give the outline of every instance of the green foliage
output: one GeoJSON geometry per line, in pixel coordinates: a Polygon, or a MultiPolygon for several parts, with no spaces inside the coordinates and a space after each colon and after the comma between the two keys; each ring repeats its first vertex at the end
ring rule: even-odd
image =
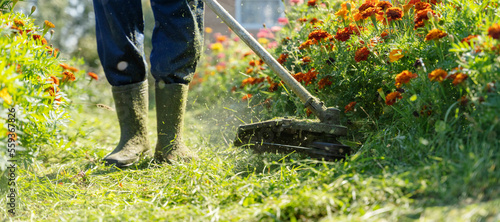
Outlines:
{"type": "Polygon", "coordinates": [[[6,122],[8,118],[9,109],[15,108],[15,134],[17,138],[17,155],[21,161],[33,161],[42,148],[50,144],[59,143],[63,140],[62,130],[66,127],[70,117],[68,110],[71,106],[71,97],[79,93],[76,86],[77,82],[90,78],[82,76],[83,72],[66,64],[60,65],[64,60],[60,57],[59,50],[51,47],[42,34],[48,31],[48,24],[41,28],[35,25],[33,20],[21,13],[6,13],[0,15],[1,19],[0,32],[0,90],[2,90],[0,101],[1,108],[0,113],[1,118],[0,139],[1,152],[0,157],[0,168],[4,171],[7,158],[7,138],[8,134],[6,122]]]}

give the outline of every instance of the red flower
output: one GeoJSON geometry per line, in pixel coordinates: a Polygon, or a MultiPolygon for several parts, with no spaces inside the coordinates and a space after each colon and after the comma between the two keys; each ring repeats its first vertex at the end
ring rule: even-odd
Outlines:
{"type": "Polygon", "coordinates": [[[92,72],[88,72],[88,74],[91,78],[96,80],[97,82],[98,78],[98,75],[97,74],[92,72]]]}
{"type": "Polygon", "coordinates": [[[280,64],[281,64],[285,63],[289,55],[285,53],[282,53],[277,60],[280,64]]]}
{"type": "Polygon", "coordinates": [[[488,28],[488,35],[495,39],[496,39],[500,40],[500,24],[496,23],[498,24],[493,24],[492,26],[488,28]]]}
{"type": "Polygon", "coordinates": [[[396,81],[395,86],[398,88],[400,88],[402,84],[406,84],[407,83],[412,79],[417,78],[417,74],[411,72],[407,70],[404,71],[396,75],[395,79],[396,81]]]}
{"type": "Polygon", "coordinates": [[[386,97],[386,99],[385,103],[388,105],[393,105],[396,101],[398,99],[402,99],[401,93],[396,91],[397,92],[393,92],[389,93],[386,97]]]}
{"type": "Polygon", "coordinates": [[[355,52],[355,61],[358,62],[367,60],[368,56],[369,56],[370,52],[367,47],[363,47],[359,49],[355,52]]]}
{"type": "Polygon", "coordinates": [[[308,39],[313,39],[317,41],[319,41],[323,39],[327,39],[332,37],[329,33],[323,30],[319,29],[319,30],[312,31],[308,36],[308,39]]]}
{"type": "Polygon", "coordinates": [[[348,111],[353,111],[354,107],[356,104],[356,102],[350,102],[349,104],[345,106],[345,113],[350,112],[348,111]]]}
{"type": "Polygon", "coordinates": [[[59,85],[59,79],[56,77],[52,75],[50,76],[50,80],[51,80],[53,84],[58,85],[59,85]]]}
{"type": "Polygon", "coordinates": [[[444,80],[442,79],[445,79],[447,75],[447,72],[441,69],[437,69],[428,74],[428,78],[432,81],[436,81],[440,82],[444,80]]]}
{"type": "Polygon", "coordinates": [[[68,71],[65,71],[61,74],[63,74],[63,81],[74,81],[76,79],[73,73],[68,71]]]}
{"type": "Polygon", "coordinates": [[[345,42],[346,41],[350,38],[351,34],[353,34],[351,30],[347,26],[346,28],[340,29],[339,28],[334,38],[337,39],[339,41],[345,42]]]}
{"type": "Polygon", "coordinates": [[[322,89],[326,86],[328,86],[332,85],[332,83],[327,76],[326,78],[322,78],[318,83],[318,89],[322,89]]]}
{"type": "Polygon", "coordinates": [[[248,99],[252,98],[253,95],[252,94],[248,94],[242,97],[243,102],[244,101],[248,100],[248,99]]]}

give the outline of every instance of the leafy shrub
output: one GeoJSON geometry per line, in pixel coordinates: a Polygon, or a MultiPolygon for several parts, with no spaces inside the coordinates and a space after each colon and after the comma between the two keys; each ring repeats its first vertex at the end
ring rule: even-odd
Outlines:
{"type": "MultiPolygon", "coordinates": [[[[421,170],[411,169],[411,177],[429,178],[430,187],[440,187],[442,195],[450,197],[473,195],[483,192],[495,195],[494,187],[498,186],[500,174],[493,169],[497,168],[500,127],[500,106],[498,81],[500,77],[500,18],[498,1],[451,0],[447,1],[430,1],[410,0],[403,3],[372,0],[360,1],[327,1],[311,0],[306,3],[294,1],[282,21],[285,26],[277,35],[279,44],[271,51],[281,64],[314,95],[320,98],[326,105],[339,108],[345,114],[340,121],[349,128],[349,136],[342,141],[358,147],[359,154],[371,158],[384,158],[383,164],[395,166],[427,166],[421,170]]],[[[270,70],[265,67],[247,72],[253,66],[247,61],[238,61],[232,68],[224,70],[224,78],[216,81],[218,85],[237,85],[233,90],[256,104],[266,104],[260,114],[267,118],[286,115],[293,115],[303,118],[313,118],[295,95],[290,94],[270,70]]],[[[210,88],[210,81],[205,81],[203,87],[210,88]]],[[[220,74],[216,73],[209,78],[217,79],[220,74]]]]}
{"type": "MultiPolygon", "coordinates": [[[[84,71],[63,63],[65,61],[60,56],[59,50],[49,43],[51,35],[50,30],[54,25],[48,21],[44,22],[42,27],[37,26],[34,21],[24,14],[8,12],[0,15],[1,20],[0,31],[0,103],[1,107],[0,114],[2,126],[0,130],[0,167],[3,171],[7,162],[7,138],[16,138],[17,148],[17,158],[23,160],[30,160],[38,155],[42,147],[55,146],[65,142],[60,133],[71,118],[67,111],[71,106],[71,97],[80,92],[75,83],[84,79],[91,80],[91,76],[83,75],[84,71]],[[8,112],[11,107],[15,109],[15,121],[16,129],[15,133],[8,132],[7,127],[8,112]]],[[[9,4],[7,8],[13,8],[9,4]]]]}

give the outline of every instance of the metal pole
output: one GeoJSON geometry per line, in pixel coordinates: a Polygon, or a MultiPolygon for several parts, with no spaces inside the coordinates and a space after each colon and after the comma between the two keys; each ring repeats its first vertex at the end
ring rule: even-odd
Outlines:
{"type": "Polygon", "coordinates": [[[273,71],[281,78],[287,87],[291,89],[300,99],[321,121],[328,121],[332,118],[331,114],[327,114],[327,109],[320,100],[309,93],[298,81],[269,54],[269,52],[262,47],[231,15],[215,0],[203,0],[208,6],[212,10],[219,16],[221,20],[245,42],[270,68],[273,71]]]}

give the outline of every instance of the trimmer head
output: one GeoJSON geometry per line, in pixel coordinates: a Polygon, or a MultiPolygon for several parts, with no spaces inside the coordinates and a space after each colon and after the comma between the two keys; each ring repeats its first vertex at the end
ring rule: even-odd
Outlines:
{"type": "Polygon", "coordinates": [[[271,152],[290,153],[294,151],[307,154],[314,158],[329,160],[334,160],[341,159],[350,154],[351,150],[349,146],[342,145],[337,139],[338,136],[345,136],[347,133],[347,128],[343,126],[322,123],[318,121],[308,120],[300,120],[284,118],[285,119],[277,119],[239,126],[237,136],[234,142],[235,146],[244,146],[252,149],[259,153],[266,152],[271,152]]]}

